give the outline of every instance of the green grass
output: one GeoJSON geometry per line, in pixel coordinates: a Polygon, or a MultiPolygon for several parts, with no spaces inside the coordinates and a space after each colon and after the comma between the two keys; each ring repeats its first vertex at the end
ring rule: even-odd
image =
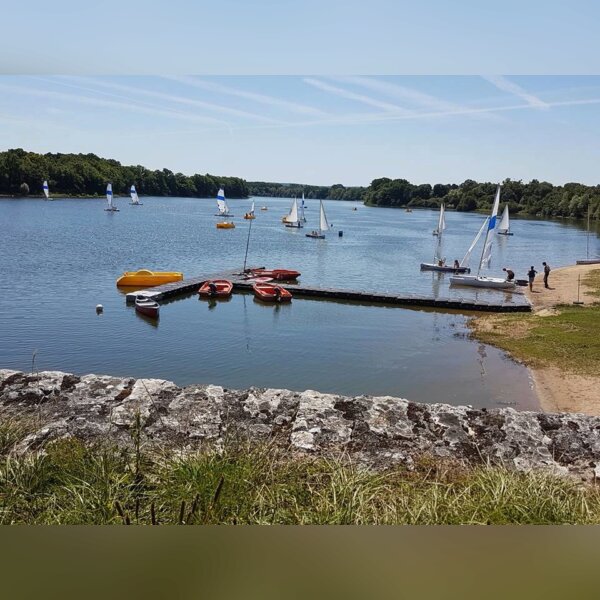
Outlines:
{"type": "Polygon", "coordinates": [[[377,473],[343,461],[290,457],[288,453],[272,445],[229,445],[222,453],[208,452],[185,457],[148,455],[143,449],[126,451],[110,446],[92,446],[70,439],[50,444],[43,453],[16,457],[4,448],[0,462],[0,523],[57,524],[433,524],[507,524],[600,523],[600,492],[591,486],[578,486],[566,480],[540,474],[521,474],[490,466],[470,468],[424,457],[412,472],[401,468],[377,473]]]}
{"type": "Polygon", "coordinates": [[[472,326],[475,337],[482,341],[504,349],[517,359],[533,366],[556,366],[575,373],[597,375],[600,369],[600,306],[593,305],[588,307],[566,306],[558,307],[558,313],[550,316],[524,315],[502,315],[486,317],[486,321],[473,321],[472,326]]]}
{"type": "Polygon", "coordinates": [[[582,281],[583,284],[589,288],[587,292],[592,295],[600,297],[600,269],[596,269],[589,272],[586,276],[582,281]]]}

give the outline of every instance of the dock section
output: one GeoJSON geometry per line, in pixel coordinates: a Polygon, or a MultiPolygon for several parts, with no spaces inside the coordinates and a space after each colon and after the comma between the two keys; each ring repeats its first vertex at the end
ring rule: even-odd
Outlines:
{"type": "MultiPolygon", "coordinates": [[[[358,303],[418,308],[430,308],[444,310],[495,312],[531,312],[532,307],[525,295],[518,293],[514,294],[511,302],[506,302],[504,293],[499,293],[497,300],[490,301],[458,297],[448,298],[390,292],[377,292],[310,286],[297,283],[276,282],[282,287],[290,291],[294,296],[329,301],[350,301],[358,303]]],[[[247,292],[252,290],[252,281],[244,279],[244,274],[236,270],[209,275],[204,275],[162,285],[144,290],[128,293],[126,297],[127,302],[134,302],[137,295],[141,294],[156,301],[196,292],[203,282],[210,279],[228,279],[233,282],[233,292],[247,292]]]]}

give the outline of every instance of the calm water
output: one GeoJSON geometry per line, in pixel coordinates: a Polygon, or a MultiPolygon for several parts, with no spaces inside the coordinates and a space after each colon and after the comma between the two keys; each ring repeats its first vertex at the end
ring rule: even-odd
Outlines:
{"type": "MultiPolygon", "coordinates": [[[[393,394],[416,400],[494,406],[507,403],[526,408],[536,406],[527,370],[504,358],[501,352],[466,339],[466,317],[461,315],[295,299],[290,306],[261,306],[249,295],[236,295],[230,301],[211,304],[191,296],[164,304],[158,325],[137,315],[114,285],[121,272],[141,268],[182,271],[189,276],[242,266],[248,223],[241,218],[250,202],[231,200],[237,229],[216,230],[213,200],[143,198],[144,207],[132,207],[121,197],[119,214],[106,213],[100,200],[0,200],[0,368],[30,369],[33,350],[38,368],[166,378],[181,384],[209,382],[232,387],[265,386],[320,390],[349,394],[393,394]],[[98,302],[104,305],[105,313],[98,317],[93,309],[98,302]]],[[[299,269],[304,283],[353,288],[397,290],[446,296],[475,294],[469,289],[450,289],[444,275],[419,273],[419,262],[431,260],[434,240],[431,232],[438,218],[435,212],[369,208],[349,202],[326,202],[326,210],[335,230],[323,241],[310,240],[303,234],[318,221],[318,203],[309,201],[307,230],[284,229],[280,221],[290,202],[286,199],[258,199],[250,246],[249,264],[299,269]]],[[[508,264],[522,277],[530,264],[540,265],[545,259],[553,266],[571,263],[585,253],[585,231],[573,224],[527,220],[513,220],[514,237],[500,239],[494,257],[495,273],[508,264]]],[[[445,252],[448,259],[461,258],[482,221],[481,215],[448,213],[445,252]]],[[[600,250],[596,237],[591,241],[594,252],[600,250]]],[[[478,291],[479,298],[497,293],[478,291]]]]}

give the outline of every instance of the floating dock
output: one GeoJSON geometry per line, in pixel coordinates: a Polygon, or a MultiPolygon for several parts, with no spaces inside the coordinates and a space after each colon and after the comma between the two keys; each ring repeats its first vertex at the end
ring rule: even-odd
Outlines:
{"type": "MultiPolygon", "coordinates": [[[[532,307],[525,295],[521,293],[515,293],[511,302],[506,302],[504,293],[499,294],[498,301],[491,301],[460,297],[448,298],[390,292],[377,292],[308,286],[298,283],[276,282],[282,287],[288,290],[296,297],[303,297],[318,300],[341,301],[351,301],[363,304],[374,304],[418,308],[429,308],[445,310],[456,310],[464,312],[478,311],[487,312],[531,312],[532,307]]],[[[126,297],[126,302],[134,302],[137,295],[142,294],[157,301],[196,292],[203,282],[210,279],[228,279],[233,282],[234,293],[251,291],[253,282],[245,279],[243,274],[238,271],[230,271],[209,275],[204,275],[162,285],[144,290],[128,293],[126,297]]]]}

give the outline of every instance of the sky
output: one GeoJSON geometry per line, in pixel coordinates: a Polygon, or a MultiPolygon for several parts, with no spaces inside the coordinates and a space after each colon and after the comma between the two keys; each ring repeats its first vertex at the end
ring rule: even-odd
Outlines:
{"type": "Polygon", "coordinates": [[[468,178],[484,181],[537,178],[559,184],[569,181],[600,184],[600,76],[362,76],[354,75],[234,76],[107,76],[1,75],[0,80],[0,149],[20,147],[37,152],[90,152],[128,164],[140,164],[150,168],[166,168],[187,174],[202,173],[237,176],[252,180],[321,184],[367,185],[376,177],[405,178],[415,183],[460,182],[468,178]]]}

